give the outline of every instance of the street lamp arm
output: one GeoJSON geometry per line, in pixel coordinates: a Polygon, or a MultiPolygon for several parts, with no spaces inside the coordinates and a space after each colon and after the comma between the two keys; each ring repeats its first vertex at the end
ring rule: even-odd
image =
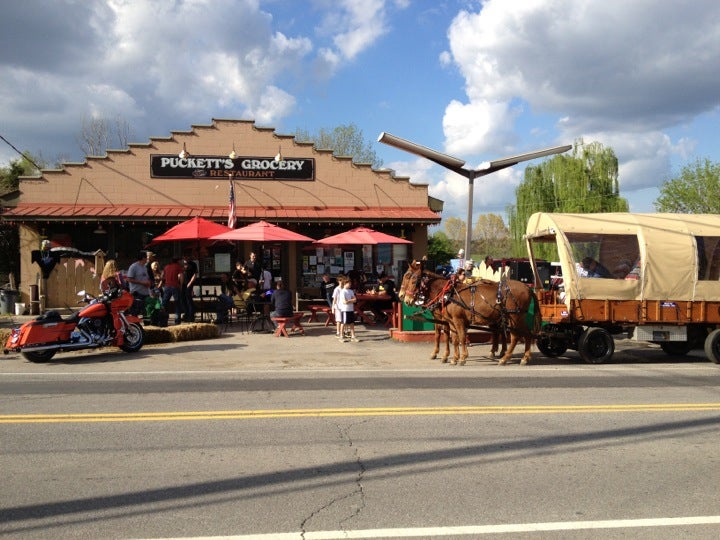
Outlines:
{"type": "Polygon", "coordinates": [[[478,170],[478,172],[482,171],[482,175],[488,174],[507,167],[512,166],[524,161],[527,161],[550,155],[562,153],[571,149],[572,145],[563,145],[549,148],[514,156],[503,158],[483,163],[478,170]]]}
{"type": "Polygon", "coordinates": [[[418,144],[414,143],[393,135],[386,132],[381,132],[377,141],[428,159],[436,163],[452,170],[461,168],[465,165],[465,161],[459,159],[418,144]]]}

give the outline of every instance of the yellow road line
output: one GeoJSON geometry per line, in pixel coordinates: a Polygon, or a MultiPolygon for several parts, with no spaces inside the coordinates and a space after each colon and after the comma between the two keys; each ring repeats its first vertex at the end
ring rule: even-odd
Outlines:
{"type": "Polygon", "coordinates": [[[557,405],[497,406],[395,407],[357,408],[282,409],[274,410],[196,411],[172,412],[103,413],[85,414],[28,414],[0,415],[0,424],[19,423],[118,422],[181,421],[196,420],[226,420],[317,417],[399,416],[440,415],[543,414],[643,412],[720,411],[720,403],[672,403],[664,404],[557,405]]]}

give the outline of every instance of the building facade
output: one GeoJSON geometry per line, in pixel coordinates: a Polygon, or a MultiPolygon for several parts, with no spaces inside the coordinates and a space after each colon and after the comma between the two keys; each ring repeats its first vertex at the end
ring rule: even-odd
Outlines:
{"type": "Polygon", "coordinates": [[[152,245],[162,266],[173,257],[195,257],[205,277],[233,269],[235,260],[244,260],[254,250],[276,277],[285,280],[291,290],[312,295],[323,271],[346,272],[351,264],[360,271],[400,274],[404,261],[427,254],[428,226],[439,224],[442,202],[428,196],[427,185],[412,185],[408,177],[397,177],[391,170],[374,170],[370,165],[353,163],[352,158],[334,156],[332,150],[316,149],[312,143],[297,142],[293,135],[278,135],[273,128],[257,127],[253,121],[215,119],[208,125],[194,125],[189,131],[173,131],[168,137],[152,137],[147,143],[133,143],[125,150],[109,150],[104,157],[87,157],[83,163],[67,163],[59,170],[43,170],[39,176],[21,178],[18,199],[0,213],[1,219],[19,226],[21,253],[20,293],[22,302],[32,301],[33,285],[39,285],[42,274],[37,255],[42,240],[50,240],[52,247],[68,249],[49,275],[44,306],[65,306],[78,290],[96,282],[100,261],[113,256],[121,268],[127,268],[138,252],[173,225],[197,216],[224,224],[228,222],[231,182],[234,190],[236,227],[264,220],[318,239],[364,225],[414,242],[408,245],[318,247],[310,243],[259,243],[176,242],[152,245]],[[68,256],[72,249],[83,255],[68,256]]]}

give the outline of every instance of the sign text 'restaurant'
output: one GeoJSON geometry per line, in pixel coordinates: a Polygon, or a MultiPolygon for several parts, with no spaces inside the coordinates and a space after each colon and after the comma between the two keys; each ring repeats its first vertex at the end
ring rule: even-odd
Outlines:
{"type": "Polygon", "coordinates": [[[277,161],[272,158],[260,157],[239,157],[232,159],[228,157],[210,156],[190,156],[186,158],[181,158],[176,155],[151,155],[151,177],[158,178],[203,179],[201,178],[215,179],[222,177],[226,178],[232,173],[236,179],[281,180],[314,180],[314,158],[287,158],[277,161]]]}

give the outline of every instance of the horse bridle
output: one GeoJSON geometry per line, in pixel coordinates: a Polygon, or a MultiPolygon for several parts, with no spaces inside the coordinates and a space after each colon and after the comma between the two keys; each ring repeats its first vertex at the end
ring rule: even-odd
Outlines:
{"type": "Polygon", "coordinates": [[[412,300],[412,305],[419,306],[424,304],[427,293],[429,278],[424,273],[421,268],[418,273],[410,271],[412,276],[411,286],[402,292],[404,296],[411,296],[412,300]]]}

